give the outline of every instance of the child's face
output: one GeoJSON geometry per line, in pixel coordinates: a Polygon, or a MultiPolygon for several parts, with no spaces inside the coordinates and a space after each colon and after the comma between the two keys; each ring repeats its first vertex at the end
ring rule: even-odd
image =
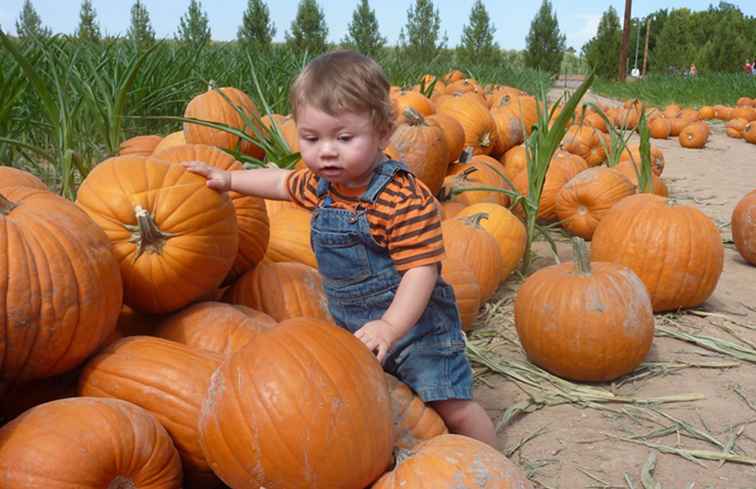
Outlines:
{"type": "Polygon", "coordinates": [[[379,163],[383,156],[382,152],[390,135],[381,133],[375,129],[368,113],[344,112],[335,116],[329,114],[311,106],[306,105],[298,108],[297,121],[300,149],[302,159],[311,171],[333,183],[354,187],[364,186],[369,183],[375,165],[379,163]]]}

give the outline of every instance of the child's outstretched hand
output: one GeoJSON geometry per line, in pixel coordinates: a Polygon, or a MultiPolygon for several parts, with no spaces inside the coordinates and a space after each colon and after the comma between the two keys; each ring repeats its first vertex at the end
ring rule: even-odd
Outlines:
{"type": "Polygon", "coordinates": [[[392,326],[386,321],[382,320],[375,320],[367,323],[354,333],[354,336],[359,339],[367,346],[369,350],[375,353],[378,360],[382,365],[388,351],[392,345],[394,341],[391,334],[391,330],[392,326]]]}
{"type": "Polygon", "coordinates": [[[191,172],[199,174],[203,176],[207,179],[207,186],[215,190],[223,192],[230,190],[231,186],[231,176],[230,172],[222,170],[216,167],[197,161],[190,161],[182,163],[184,167],[191,172]]]}

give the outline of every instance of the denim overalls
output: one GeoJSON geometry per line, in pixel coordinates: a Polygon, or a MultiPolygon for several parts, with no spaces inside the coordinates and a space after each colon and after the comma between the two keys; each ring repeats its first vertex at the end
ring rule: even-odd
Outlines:
{"type": "MultiPolygon", "coordinates": [[[[320,206],[313,211],[311,226],[311,244],[316,256],[331,314],[337,324],[353,333],[369,321],[380,319],[391,303],[399,286],[402,276],[395,268],[387,249],[376,243],[371,234],[365,208],[370,207],[383,188],[401,171],[410,172],[402,163],[389,160],[377,166],[368,188],[361,197],[358,212],[330,207],[333,201],[328,191],[328,180],[318,179],[317,195],[322,198],[320,206]]],[[[427,307],[416,325],[388,351],[383,367],[408,385],[425,401],[472,398],[472,372],[464,353],[464,342],[457,309],[452,288],[439,277],[427,307]]]]}

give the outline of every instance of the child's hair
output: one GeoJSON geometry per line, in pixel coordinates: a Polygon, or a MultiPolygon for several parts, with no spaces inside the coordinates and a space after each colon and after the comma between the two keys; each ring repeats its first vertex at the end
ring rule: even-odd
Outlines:
{"type": "Polygon", "coordinates": [[[393,127],[393,113],[389,95],[390,86],[380,65],[371,58],[350,50],[338,50],[318,56],[308,63],[292,84],[289,95],[292,113],[296,119],[297,107],[308,105],[334,116],[345,111],[352,112],[369,112],[373,127],[380,131],[390,131],[393,127]]]}

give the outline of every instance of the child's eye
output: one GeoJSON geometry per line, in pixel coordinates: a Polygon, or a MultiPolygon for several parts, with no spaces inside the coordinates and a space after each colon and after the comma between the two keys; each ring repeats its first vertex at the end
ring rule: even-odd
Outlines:
{"type": "Polygon", "coordinates": [[[351,140],[353,136],[349,135],[343,135],[338,137],[338,139],[343,142],[347,142],[351,140]]]}
{"type": "Polygon", "coordinates": [[[313,142],[317,141],[317,137],[307,135],[309,136],[301,136],[301,140],[302,139],[308,142],[313,142]]]}

